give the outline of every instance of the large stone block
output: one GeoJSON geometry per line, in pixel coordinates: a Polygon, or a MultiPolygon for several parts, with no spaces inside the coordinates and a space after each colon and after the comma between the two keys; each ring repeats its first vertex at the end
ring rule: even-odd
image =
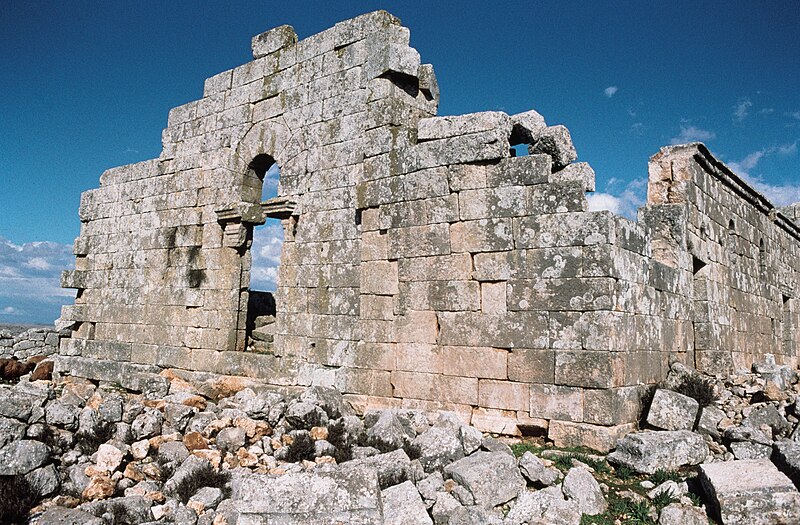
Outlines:
{"type": "Polygon", "coordinates": [[[509,312],[505,314],[486,314],[474,312],[443,312],[438,315],[440,328],[439,339],[440,344],[450,346],[490,346],[500,348],[540,348],[548,346],[547,327],[547,319],[545,315],[537,312],[509,312]]]}
{"type": "Polygon", "coordinates": [[[446,400],[453,403],[474,405],[478,405],[478,379],[422,373],[396,371],[392,373],[391,381],[394,386],[394,397],[419,399],[435,401],[440,400],[446,400]]]}
{"type": "Polygon", "coordinates": [[[700,477],[704,488],[715,507],[723,525],[762,525],[784,523],[800,523],[800,494],[788,478],[782,473],[767,459],[760,460],[743,460],[705,464],[700,466],[700,477]]]}
{"type": "Polygon", "coordinates": [[[441,347],[442,365],[442,373],[455,376],[484,378],[489,379],[507,379],[507,363],[509,354],[507,350],[488,347],[447,346],[441,347]]]}
{"type": "Polygon", "coordinates": [[[432,225],[390,229],[388,233],[389,237],[389,258],[396,259],[406,257],[418,257],[442,255],[448,255],[451,251],[450,228],[448,224],[432,224],[432,225]]]}
{"type": "Polygon", "coordinates": [[[483,407],[527,412],[530,408],[530,385],[523,383],[516,383],[508,381],[502,381],[486,379],[479,380],[479,390],[478,394],[479,405],[483,407]]]}
{"type": "Polygon", "coordinates": [[[578,422],[584,421],[584,389],[580,388],[543,384],[530,384],[530,416],[539,418],[578,422]]]}
{"type": "Polygon", "coordinates": [[[555,420],[549,421],[548,438],[553,441],[556,447],[587,447],[602,453],[606,453],[613,449],[620,438],[636,429],[635,423],[612,426],[602,426],[589,424],[555,420]]]}
{"type": "Polygon", "coordinates": [[[453,252],[490,252],[508,250],[514,248],[514,242],[511,223],[510,219],[479,219],[481,220],[466,221],[455,223],[450,227],[450,241],[453,252]]]}
{"type": "Polygon", "coordinates": [[[702,436],[685,430],[677,431],[647,431],[630,434],[617,443],[617,449],[609,456],[609,460],[617,464],[625,465],[638,472],[653,474],[657,469],[676,470],[683,466],[700,464],[708,457],[709,450],[702,436]]]}
{"type": "Polygon", "coordinates": [[[510,134],[511,130],[511,119],[505,113],[488,111],[484,112],[453,116],[436,117],[421,119],[418,124],[418,140],[422,142],[430,140],[447,138],[474,133],[494,130],[498,129],[505,130],[510,134]]]}
{"type": "Polygon", "coordinates": [[[668,430],[693,430],[699,409],[699,402],[689,397],[669,390],[659,389],[655,393],[647,417],[647,422],[657,428],[668,430]]]}

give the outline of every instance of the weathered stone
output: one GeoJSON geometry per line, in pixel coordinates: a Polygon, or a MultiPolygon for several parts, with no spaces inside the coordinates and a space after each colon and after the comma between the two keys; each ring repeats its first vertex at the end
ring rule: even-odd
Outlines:
{"type": "Polygon", "coordinates": [[[616,450],[608,456],[609,461],[626,466],[638,472],[652,474],[658,469],[673,470],[686,465],[698,465],[707,458],[709,452],[706,444],[701,436],[685,430],[663,431],[658,432],[648,431],[630,434],[619,441],[616,450]]]}
{"type": "Polygon", "coordinates": [[[95,458],[95,463],[98,468],[110,472],[114,472],[120,465],[124,456],[123,452],[114,446],[107,444],[102,444],[98,449],[95,458]]]}
{"type": "Polygon", "coordinates": [[[663,508],[659,515],[659,525],[708,525],[708,517],[702,509],[689,505],[685,505],[677,503],[673,503],[663,508]]]}
{"type": "Polygon", "coordinates": [[[37,520],[37,523],[41,525],[104,525],[106,522],[102,519],[80,509],[72,509],[59,506],[56,506],[46,510],[37,520]]]}
{"type": "Polygon", "coordinates": [[[21,474],[26,474],[41,466],[49,459],[50,455],[47,445],[38,441],[26,440],[16,440],[0,448],[0,476],[11,476],[21,474]]]}
{"type": "Polygon", "coordinates": [[[232,494],[240,513],[237,524],[244,525],[280,520],[285,523],[334,523],[338,521],[355,525],[381,525],[383,521],[380,491],[377,474],[371,468],[350,469],[345,473],[336,471],[315,473],[289,473],[276,478],[258,475],[246,476],[232,494]]]}
{"type": "Polygon", "coordinates": [[[735,459],[739,460],[752,459],[769,458],[772,452],[772,446],[757,443],[745,442],[731,442],[729,447],[734,456],[735,459]]]}
{"type": "Polygon", "coordinates": [[[525,487],[525,482],[520,474],[514,457],[502,452],[477,452],[448,465],[445,469],[445,474],[469,490],[478,505],[496,506],[515,498],[525,487]]]}
{"type": "Polygon", "coordinates": [[[388,452],[409,446],[411,442],[415,437],[413,431],[400,420],[394,412],[390,411],[383,411],[380,415],[375,423],[367,430],[367,444],[374,447],[383,452],[388,452]]]}
{"type": "Polygon", "coordinates": [[[357,468],[355,469],[366,468],[371,469],[377,472],[379,484],[382,489],[402,483],[409,479],[411,474],[411,461],[406,453],[402,450],[397,450],[389,453],[372,455],[368,457],[357,459],[344,464],[343,468],[357,468]]]}
{"type": "Polygon", "coordinates": [[[246,433],[244,429],[236,427],[229,427],[221,430],[216,436],[216,440],[218,448],[223,451],[234,452],[246,444],[246,433]]]}
{"type": "Polygon", "coordinates": [[[568,501],[574,501],[581,513],[591,515],[596,515],[604,513],[608,506],[599,484],[586,467],[572,467],[565,477],[562,486],[562,490],[568,501]]]}
{"type": "Polygon", "coordinates": [[[693,430],[699,407],[698,402],[690,397],[668,390],[658,389],[656,391],[647,416],[647,422],[654,427],[666,430],[693,430]]]}
{"type": "Polygon", "coordinates": [[[460,428],[435,425],[418,436],[413,440],[411,447],[419,455],[419,459],[426,472],[442,469],[449,464],[464,457],[464,447],[460,437],[460,428]]]}
{"type": "Polygon", "coordinates": [[[419,493],[414,485],[411,481],[407,481],[400,484],[387,488],[382,491],[383,517],[385,525],[424,525],[433,523],[430,517],[419,493]]]}
{"type": "Polygon", "coordinates": [[[514,503],[506,518],[506,524],[520,525],[524,523],[546,523],[550,525],[579,525],[581,521],[581,512],[576,508],[575,504],[564,500],[559,489],[553,492],[543,490],[532,492],[522,492],[514,503]]]}
{"type": "Polygon", "coordinates": [[[800,522],[800,495],[789,479],[783,474],[767,459],[735,461],[705,464],[700,467],[700,478],[705,490],[718,512],[724,525],[753,525],[800,522]]]}
{"type": "Polygon", "coordinates": [[[774,452],[772,456],[773,461],[779,469],[789,477],[796,486],[800,486],[800,443],[793,441],[779,441],[774,444],[774,452]]]}
{"type": "Polygon", "coordinates": [[[536,141],[530,148],[530,154],[537,154],[544,153],[551,156],[553,160],[553,167],[556,171],[564,167],[572,162],[577,158],[577,154],[573,145],[570,134],[566,127],[559,125],[543,128],[539,133],[536,141]]]}
{"type": "Polygon", "coordinates": [[[529,451],[525,451],[518,461],[521,474],[535,485],[544,486],[552,486],[561,478],[561,474],[559,470],[551,467],[547,467],[542,460],[529,451]]]}
{"type": "Polygon", "coordinates": [[[697,432],[711,437],[718,440],[721,436],[718,425],[725,417],[725,413],[721,410],[715,407],[709,406],[705,407],[702,407],[700,417],[697,424],[697,432]]]}

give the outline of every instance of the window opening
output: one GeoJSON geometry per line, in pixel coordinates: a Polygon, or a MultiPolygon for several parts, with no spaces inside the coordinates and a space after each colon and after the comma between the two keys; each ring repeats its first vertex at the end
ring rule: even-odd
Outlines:
{"type": "MultiPolygon", "coordinates": [[[[277,289],[277,276],[284,236],[283,225],[279,219],[267,218],[264,224],[254,226],[252,232],[252,241],[250,247],[250,275],[248,291],[246,330],[249,350],[268,351],[272,345],[275,328],[276,304],[274,295],[277,289]]],[[[258,155],[250,164],[250,171],[258,178],[257,190],[258,202],[262,203],[277,196],[280,167],[269,155],[258,155]]]]}

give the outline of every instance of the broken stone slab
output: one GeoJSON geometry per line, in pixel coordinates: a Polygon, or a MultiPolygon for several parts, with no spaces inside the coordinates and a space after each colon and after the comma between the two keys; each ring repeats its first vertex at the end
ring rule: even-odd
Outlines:
{"type": "Polygon", "coordinates": [[[540,134],[547,126],[544,117],[533,109],[529,111],[513,115],[510,118],[513,126],[510,138],[511,145],[524,144],[534,144],[538,139],[540,134]]]}
{"type": "Polygon", "coordinates": [[[447,465],[464,457],[464,447],[460,438],[460,429],[457,427],[441,425],[435,425],[415,438],[411,445],[426,472],[431,472],[435,470],[441,470],[447,465]]]}
{"type": "Polygon", "coordinates": [[[376,422],[371,426],[367,432],[367,445],[374,447],[383,452],[389,452],[401,448],[408,447],[415,437],[413,430],[403,423],[393,411],[382,411],[378,417],[376,422]]]}
{"type": "Polygon", "coordinates": [[[686,430],[676,431],[647,431],[629,434],[617,442],[617,449],[608,456],[608,460],[616,464],[624,465],[640,473],[652,474],[659,469],[674,470],[682,466],[700,464],[709,455],[709,450],[702,436],[686,430]]]}
{"type": "Polygon", "coordinates": [[[402,448],[391,452],[354,460],[344,463],[342,468],[347,469],[352,468],[361,469],[365,468],[375,470],[378,474],[378,479],[381,490],[404,482],[410,478],[412,466],[410,458],[402,448]]]}
{"type": "Polygon", "coordinates": [[[800,523],[800,494],[786,475],[782,473],[768,459],[742,460],[705,464],[700,466],[700,480],[724,525],[767,525],[800,523]]]}
{"type": "Polygon", "coordinates": [[[292,26],[288,25],[283,25],[260,34],[253,37],[251,43],[253,58],[258,59],[281,49],[297,43],[297,36],[292,26]]]}
{"type": "Polygon", "coordinates": [[[778,410],[776,407],[770,404],[758,406],[747,415],[742,422],[742,426],[749,426],[755,428],[760,428],[764,425],[768,426],[773,430],[773,435],[786,434],[792,430],[792,426],[778,410]]]}
{"type": "Polygon", "coordinates": [[[526,451],[518,460],[518,464],[521,472],[529,481],[535,485],[546,486],[551,486],[557,482],[561,476],[561,472],[557,469],[551,467],[547,467],[541,459],[529,451],[526,451]]]}
{"type": "Polygon", "coordinates": [[[553,160],[553,170],[558,171],[577,159],[577,154],[571,139],[570,133],[566,127],[561,125],[547,127],[540,131],[537,141],[529,147],[529,154],[547,154],[551,156],[553,160]]]}
{"type": "Polygon", "coordinates": [[[605,512],[608,506],[600,486],[586,467],[572,467],[565,477],[562,486],[562,490],[567,500],[575,503],[581,513],[594,516],[605,512]]]}
{"type": "Polygon", "coordinates": [[[418,142],[454,137],[467,134],[501,129],[511,133],[511,118],[504,112],[490,111],[462,115],[425,118],[420,120],[418,126],[418,142]]]}
{"type": "Polygon", "coordinates": [[[729,447],[736,460],[769,458],[772,453],[772,447],[770,446],[757,443],[745,442],[732,442],[729,447]]]}
{"type": "Polygon", "coordinates": [[[657,428],[665,430],[692,430],[694,426],[699,408],[698,402],[692,398],[670,390],[663,389],[659,389],[655,392],[647,418],[647,423],[657,428]]]}
{"type": "Polygon", "coordinates": [[[11,476],[21,474],[26,474],[41,466],[49,459],[50,455],[49,448],[45,444],[38,441],[28,440],[19,440],[10,443],[0,449],[0,476],[11,476]]]}
{"type": "Polygon", "coordinates": [[[800,487],[800,442],[788,441],[779,441],[774,444],[774,451],[772,455],[772,460],[780,470],[790,478],[796,486],[800,487]]]}
{"type": "Polygon", "coordinates": [[[73,509],[57,506],[47,510],[33,522],[39,525],[104,525],[106,521],[80,509],[73,509]]]}
{"type": "Polygon", "coordinates": [[[233,497],[240,512],[237,525],[261,525],[267,523],[281,523],[287,525],[299,525],[303,523],[316,523],[325,524],[346,523],[354,525],[383,525],[381,493],[377,473],[371,468],[350,468],[345,471],[335,470],[328,472],[292,472],[279,477],[272,477],[257,474],[245,476],[238,485],[234,487],[233,497]]]}
{"type": "Polygon", "coordinates": [[[706,406],[701,409],[700,417],[699,417],[696,431],[701,434],[709,436],[716,440],[719,440],[721,436],[719,429],[719,424],[726,416],[724,412],[718,408],[711,406],[706,406]]]}
{"type": "Polygon", "coordinates": [[[526,483],[519,471],[515,458],[503,452],[485,452],[479,451],[470,456],[461,459],[452,463],[445,468],[445,475],[469,490],[475,500],[475,504],[492,507],[508,502],[514,498],[525,489],[526,483]]]}
{"type": "Polygon", "coordinates": [[[700,508],[690,505],[685,505],[677,503],[673,503],[664,507],[659,515],[659,525],[708,525],[709,521],[705,512],[700,508]]]}
{"type": "Polygon", "coordinates": [[[411,481],[406,481],[401,484],[386,488],[381,492],[383,505],[384,525],[424,525],[433,524],[429,515],[428,515],[426,507],[417,489],[411,481]]]}
{"type": "Polygon", "coordinates": [[[533,492],[526,491],[521,494],[512,505],[511,509],[507,515],[505,523],[509,525],[521,525],[527,523],[545,523],[549,525],[580,525],[582,515],[574,503],[564,500],[560,490],[556,486],[551,488],[533,492]]]}

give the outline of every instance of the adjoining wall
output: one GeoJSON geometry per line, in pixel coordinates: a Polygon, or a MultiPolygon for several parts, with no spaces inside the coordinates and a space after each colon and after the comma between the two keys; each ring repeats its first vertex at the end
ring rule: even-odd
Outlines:
{"type": "Polygon", "coordinates": [[[515,434],[528,427],[549,428],[550,437],[563,444],[580,442],[604,449],[635,426],[648,385],[663,379],[671,362],[678,360],[715,373],[773,352],[783,362],[796,363],[798,258],[798,228],[697,145],[665,149],[651,160],[649,201],[636,223],[606,211],[588,212],[585,192],[594,190],[594,173],[586,163],[578,163],[567,128],[547,125],[536,111],[510,116],[497,111],[435,118],[439,93],[433,71],[408,44],[409,34],[389,13],[377,12],[354,18],[300,42],[287,25],[253,38],[254,61],[207,79],[203,98],[170,111],[161,158],[104,172],[100,188],[83,194],[76,271],[64,273],[62,285],[79,289],[75,305],[63,309],[62,318],[73,325],[73,337],[61,343],[58,372],[116,382],[136,390],[164,389],[166,382],[154,374],[167,367],[184,377],[247,376],[288,389],[311,384],[336,385],[358,408],[385,406],[452,409],[483,430],[515,434]],[[251,230],[268,216],[282,219],[285,235],[278,278],[273,345],[250,345],[247,325],[251,230]],[[275,161],[280,166],[279,198],[259,204],[264,171],[275,161]],[[528,144],[529,156],[513,157],[511,145],[528,144]]]}

